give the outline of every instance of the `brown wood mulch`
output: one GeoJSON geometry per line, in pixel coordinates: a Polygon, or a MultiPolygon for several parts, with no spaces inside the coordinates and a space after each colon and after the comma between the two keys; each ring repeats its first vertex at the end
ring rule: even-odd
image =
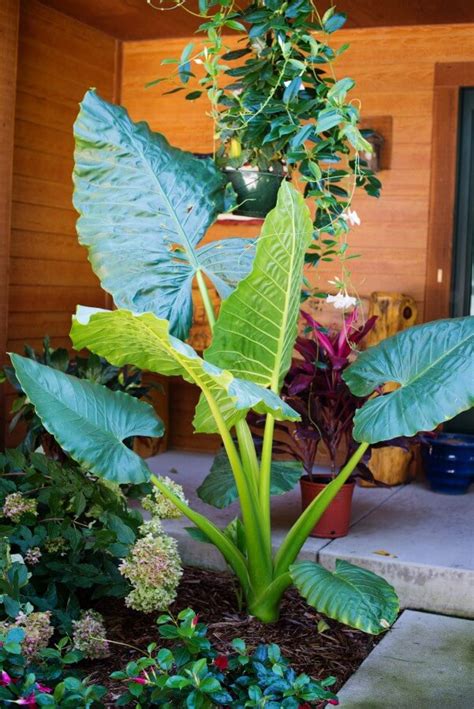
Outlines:
{"type": "MultiPolygon", "coordinates": [[[[371,651],[379,639],[350,628],[319,614],[304,601],[294,589],[289,590],[284,597],[279,622],[272,624],[264,624],[239,610],[233,580],[228,574],[187,567],[182,580],[177,599],[170,610],[174,614],[185,608],[190,607],[199,614],[199,620],[209,626],[208,636],[218,651],[223,653],[230,652],[230,641],[237,637],[243,638],[251,648],[260,643],[277,643],[286,657],[297,672],[304,672],[317,679],[322,679],[331,675],[336,677],[335,690],[339,689],[371,651]],[[322,618],[331,627],[320,633],[317,626],[322,618]]],[[[154,620],[154,615],[135,612],[125,607],[123,601],[108,599],[97,604],[96,608],[104,615],[109,640],[140,648],[145,655],[145,649],[148,644],[160,640],[154,620]]],[[[108,686],[107,707],[114,707],[114,700],[121,694],[121,684],[109,679],[110,673],[123,667],[131,660],[141,656],[138,650],[111,642],[111,657],[85,664],[84,669],[93,681],[108,686]]]]}

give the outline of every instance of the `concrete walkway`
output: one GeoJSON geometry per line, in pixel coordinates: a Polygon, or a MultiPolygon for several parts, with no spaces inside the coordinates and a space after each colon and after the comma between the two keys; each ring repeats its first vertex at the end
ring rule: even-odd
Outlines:
{"type": "MultiPolygon", "coordinates": [[[[334,541],[309,538],[303,547],[301,558],[317,560],[327,568],[333,568],[337,558],[342,558],[378,573],[395,586],[401,601],[401,607],[474,618],[474,485],[469,494],[462,496],[438,495],[418,483],[394,488],[355,488],[351,529],[347,537],[334,541]]],[[[238,505],[234,504],[224,510],[218,510],[205,504],[196,497],[195,490],[209,472],[213,456],[201,454],[170,451],[149,460],[153,472],[171,477],[182,484],[192,507],[206,514],[219,526],[223,527],[238,514],[238,505]]],[[[184,563],[224,570],[225,565],[221,556],[213,546],[192,540],[184,528],[191,525],[185,518],[166,522],[166,529],[177,538],[184,563]]],[[[273,540],[274,549],[278,548],[285,533],[300,513],[299,488],[272,500],[274,529],[273,540]]]]}
{"type": "Polygon", "coordinates": [[[474,707],[474,621],[408,610],[404,612],[380,643],[366,659],[338,694],[341,709],[469,709],[474,707]]]}

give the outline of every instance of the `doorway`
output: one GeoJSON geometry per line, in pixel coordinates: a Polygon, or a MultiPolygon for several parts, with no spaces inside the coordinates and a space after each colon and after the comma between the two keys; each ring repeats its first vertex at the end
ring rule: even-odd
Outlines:
{"type": "Polygon", "coordinates": [[[458,147],[457,187],[454,240],[454,251],[451,298],[451,315],[455,318],[474,314],[474,88],[462,88],[460,94],[460,125],[458,147]]]}
{"type": "MultiPolygon", "coordinates": [[[[461,88],[460,95],[458,159],[455,223],[453,247],[453,265],[451,299],[451,313],[452,317],[474,316],[474,310],[474,88],[461,88]]],[[[445,426],[445,430],[449,430],[454,432],[474,434],[474,409],[470,409],[456,417],[445,426]]]]}

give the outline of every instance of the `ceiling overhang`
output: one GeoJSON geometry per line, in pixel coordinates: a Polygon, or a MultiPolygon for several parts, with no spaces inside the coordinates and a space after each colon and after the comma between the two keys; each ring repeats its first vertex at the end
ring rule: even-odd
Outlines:
{"type": "MultiPolygon", "coordinates": [[[[181,8],[175,9],[163,9],[172,7],[172,0],[152,0],[155,6],[161,9],[155,9],[145,0],[40,0],[45,4],[119,39],[126,40],[157,39],[192,35],[199,24],[199,18],[181,8]]],[[[404,0],[339,0],[336,7],[348,15],[347,28],[466,23],[474,23],[474,3],[463,0],[429,0],[412,0],[408,2],[404,0]]],[[[190,0],[185,3],[194,12],[197,8],[197,0],[190,0]]],[[[323,12],[330,4],[329,0],[318,3],[323,12]]]]}

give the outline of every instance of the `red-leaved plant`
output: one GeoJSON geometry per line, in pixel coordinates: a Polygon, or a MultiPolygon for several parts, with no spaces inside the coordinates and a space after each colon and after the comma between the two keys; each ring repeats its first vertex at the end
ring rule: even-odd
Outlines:
{"type": "Polygon", "coordinates": [[[297,338],[295,348],[300,357],[295,359],[285,379],[282,396],[301,416],[301,420],[291,424],[284,424],[277,426],[289,434],[275,446],[275,452],[290,454],[295,459],[301,461],[307,476],[312,480],[314,463],[320,442],[324,445],[329,454],[332,474],[336,474],[336,458],[338,449],[342,446],[349,451],[351,450],[354,413],[367,399],[354,396],[342,377],[343,370],[353,361],[362,340],[375,324],[376,317],[370,317],[363,325],[357,325],[358,310],[354,309],[344,320],[340,330],[329,330],[316,321],[307,313],[301,312],[308,325],[303,336],[297,338]]]}

